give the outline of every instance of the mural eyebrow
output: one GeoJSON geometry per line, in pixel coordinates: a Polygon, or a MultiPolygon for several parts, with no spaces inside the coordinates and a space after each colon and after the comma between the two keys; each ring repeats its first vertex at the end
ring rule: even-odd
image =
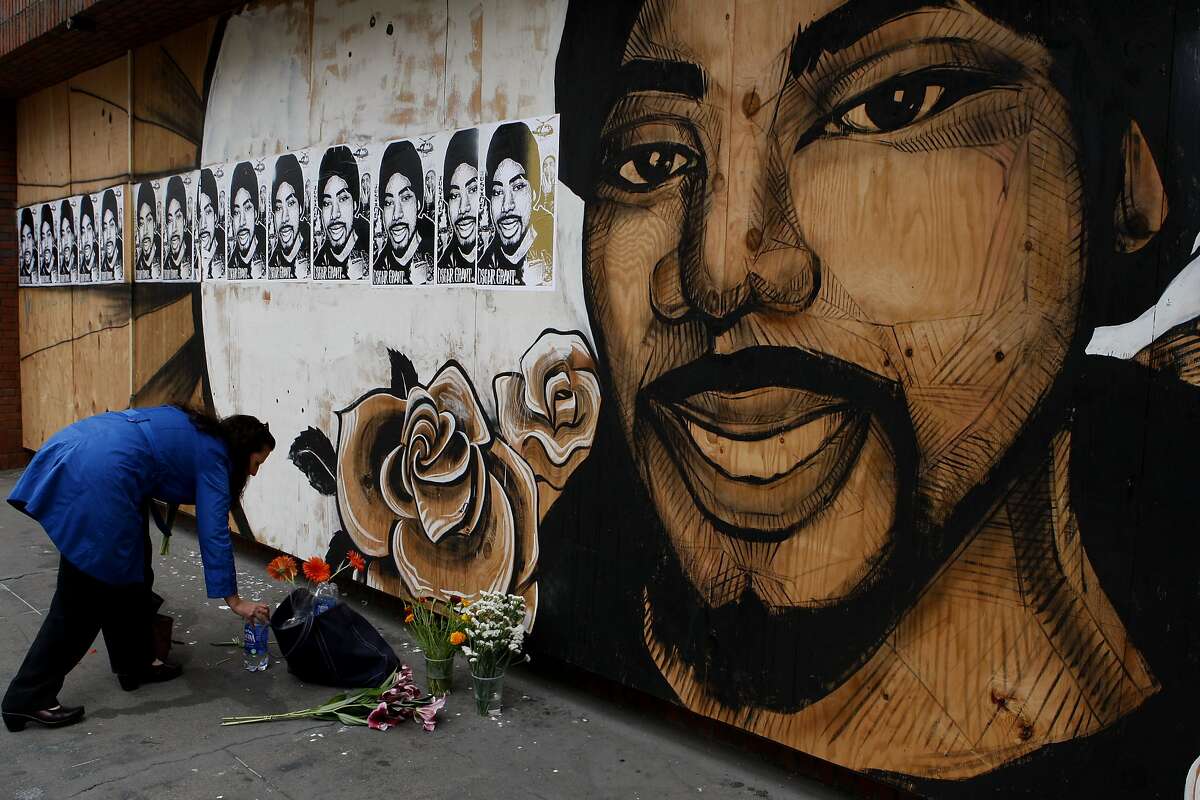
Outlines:
{"type": "Polygon", "coordinates": [[[701,67],[691,62],[671,60],[635,59],[624,64],[619,68],[617,76],[618,97],[631,93],[651,91],[683,95],[699,101],[704,97],[707,87],[707,79],[701,67]]]}
{"type": "Polygon", "coordinates": [[[921,10],[952,7],[950,0],[849,0],[845,4],[807,26],[798,25],[789,61],[789,75],[794,78],[811,71],[815,67],[822,56],[835,53],[850,46],[888,22],[921,10]]]}

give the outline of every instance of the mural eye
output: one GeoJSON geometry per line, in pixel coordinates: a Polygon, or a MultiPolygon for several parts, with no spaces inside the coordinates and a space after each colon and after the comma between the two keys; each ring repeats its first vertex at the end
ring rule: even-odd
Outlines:
{"type": "Polygon", "coordinates": [[[823,133],[835,135],[849,133],[868,134],[889,133],[917,123],[946,109],[963,99],[991,87],[993,83],[980,73],[963,70],[928,70],[896,78],[851,100],[834,113],[823,133]]]}
{"type": "Polygon", "coordinates": [[[622,188],[628,191],[641,192],[649,191],[694,168],[699,161],[698,157],[691,149],[681,145],[664,143],[644,145],[626,150],[615,159],[614,180],[622,188]]]}
{"type": "Polygon", "coordinates": [[[872,133],[893,131],[911,124],[929,115],[945,94],[946,87],[932,83],[900,83],[894,82],[870,93],[864,100],[841,115],[839,121],[847,128],[856,132],[872,133]]]}

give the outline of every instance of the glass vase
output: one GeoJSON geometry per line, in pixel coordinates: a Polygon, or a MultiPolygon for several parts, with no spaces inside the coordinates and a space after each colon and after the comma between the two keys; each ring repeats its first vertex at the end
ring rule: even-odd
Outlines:
{"type": "Polygon", "coordinates": [[[501,700],[503,689],[504,673],[494,676],[479,676],[472,672],[472,680],[475,702],[477,711],[480,716],[489,716],[500,713],[501,708],[501,700]]]}
{"type": "Polygon", "coordinates": [[[444,695],[452,688],[453,678],[454,655],[448,657],[437,659],[426,657],[425,662],[428,692],[434,695],[444,695]]]}

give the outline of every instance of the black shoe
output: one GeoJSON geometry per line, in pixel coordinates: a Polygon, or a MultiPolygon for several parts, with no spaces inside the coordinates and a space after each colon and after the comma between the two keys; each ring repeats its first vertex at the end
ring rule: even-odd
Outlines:
{"type": "Polygon", "coordinates": [[[2,712],[4,724],[10,732],[22,731],[30,721],[46,727],[63,727],[80,722],[84,717],[84,707],[72,707],[60,706],[56,708],[32,712],[2,712]]]}
{"type": "Polygon", "coordinates": [[[118,675],[118,680],[122,688],[127,691],[134,691],[144,684],[170,681],[182,675],[182,669],[180,665],[168,662],[157,665],[152,665],[145,668],[142,672],[135,674],[124,673],[118,675]]]}

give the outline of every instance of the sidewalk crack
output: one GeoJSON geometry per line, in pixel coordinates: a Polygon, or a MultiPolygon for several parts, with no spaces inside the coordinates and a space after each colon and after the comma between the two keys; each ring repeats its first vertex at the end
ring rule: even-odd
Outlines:
{"type": "MultiPolygon", "coordinates": [[[[306,727],[297,731],[281,731],[274,733],[268,733],[237,742],[225,744],[208,751],[195,752],[179,757],[154,761],[132,772],[128,772],[106,780],[98,782],[67,796],[67,800],[83,795],[105,785],[128,780],[133,777],[159,767],[180,763],[187,762],[200,757],[222,753],[229,754],[228,748],[232,746],[241,746],[273,737],[288,735],[302,735],[312,730],[327,728],[333,724],[327,721],[320,724],[306,727]]],[[[273,790],[283,792],[268,782],[273,790]]]]}

